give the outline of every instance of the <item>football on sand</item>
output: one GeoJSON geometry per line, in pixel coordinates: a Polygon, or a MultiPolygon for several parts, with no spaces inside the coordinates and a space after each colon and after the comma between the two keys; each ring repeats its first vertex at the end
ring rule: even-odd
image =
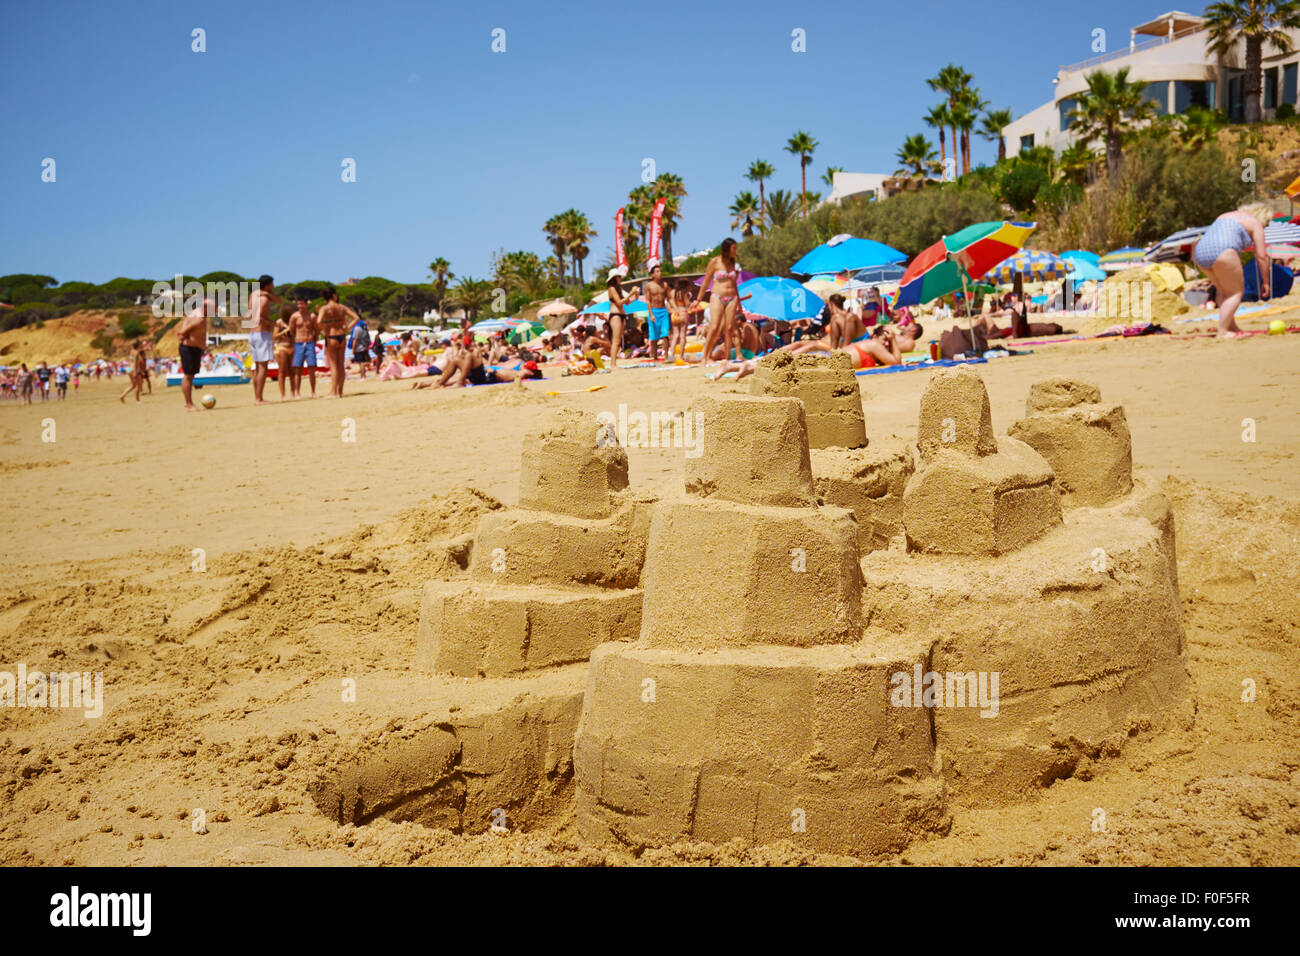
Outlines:
{"type": "Polygon", "coordinates": [[[216,396],[210,393],[202,395],[201,402],[202,406],[206,409],[211,409],[215,407],[216,403],[216,396]]]}

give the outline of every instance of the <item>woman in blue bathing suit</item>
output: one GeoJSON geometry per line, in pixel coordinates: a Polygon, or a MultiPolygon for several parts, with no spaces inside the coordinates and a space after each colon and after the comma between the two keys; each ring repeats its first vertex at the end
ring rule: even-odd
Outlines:
{"type": "Polygon", "coordinates": [[[1271,208],[1265,204],[1255,203],[1221,215],[1200,238],[1193,252],[1193,261],[1213,282],[1219,302],[1219,338],[1236,338],[1242,334],[1235,321],[1235,313],[1242,300],[1244,289],[1242,254],[1254,247],[1259,271],[1260,297],[1268,298],[1270,290],[1271,264],[1266,251],[1265,226],[1272,218],[1271,208]]]}

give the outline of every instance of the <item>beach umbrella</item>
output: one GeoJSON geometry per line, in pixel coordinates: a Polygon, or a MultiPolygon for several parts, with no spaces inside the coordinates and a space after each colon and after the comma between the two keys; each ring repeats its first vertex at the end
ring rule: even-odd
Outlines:
{"type": "Polygon", "coordinates": [[[1300,225],[1288,221],[1269,225],[1265,229],[1265,239],[1268,244],[1275,244],[1300,243],[1300,225]]]}
{"type": "Polygon", "coordinates": [[[991,269],[1020,250],[1037,223],[990,221],[974,224],[940,240],[918,254],[908,266],[900,282],[899,294],[895,302],[897,306],[921,304],[962,289],[963,285],[982,277],[991,269]]]}
{"type": "Polygon", "coordinates": [[[768,318],[786,321],[816,317],[824,307],[824,300],[792,279],[777,277],[759,277],[740,284],[738,288],[741,296],[750,296],[740,304],[746,313],[752,312],[768,318]]]}
{"type": "Polygon", "coordinates": [[[1100,257],[1097,264],[1104,270],[1108,272],[1121,271],[1128,268],[1139,266],[1144,262],[1145,249],[1130,246],[1114,250],[1100,257]]]}
{"type": "Polygon", "coordinates": [[[572,313],[577,311],[576,307],[568,303],[561,300],[556,300],[542,307],[538,312],[538,316],[562,315],[572,313]]]}
{"type": "Polygon", "coordinates": [[[1073,266],[1073,271],[1067,274],[1066,279],[1074,281],[1083,281],[1090,280],[1103,281],[1107,275],[1096,263],[1083,259],[1077,259],[1068,254],[1063,254],[1062,258],[1073,266]]]}
{"type": "Polygon", "coordinates": [[[1099,263],[1099,254],[1084,250],[1068,250],[1060,254],[1062,258],[1078,261],[1086,261],[1096,267],[1099,263]]]}
{"type": "Polygon", "coordinates": [[[1010,283],[1017,273],[1029,281],[1063,278],[1072,268],[1072,264],[1063,258],[1042,250],[1026,250],[1022,249],[988,272],[988,277],[998,282],[1010,283]]]}
{"type": "Polygon", "coordinates": [[[815,275],[832,274],[905,261],[907,256],[898,250],[874,240],[856,238],[846,234],[840,234],[808,252],[791,267],[791,272],[800,275],[815,275]]]}
{"type": "Polygon", "coordinates": [[[1208,228],[1209,227],[1193,227],[1176,232],[1147,248],[1144,257],[1147,261],[1158,262],[1189,261],[1192,251],[1200,238],[1208,228]]]}
{"type": "Polygon", "coordinates": [[[482,332],[487,333],[506,330],[510,327],[506,319],[500,318],[492,318],[479,321],[470,327],[470,331],[477,333],[482,332]]]}
{"type": "Polygon", "coordinates": [[[1272,245],[1267,247],[1267,251],[1270,258],[1281,259],[1293,258],[1300,255],[1300,246],[1289,244],[1281,244],[1276,246],[1272,245]]]}
{"type": "Polygon", "coordinates": [[[892,283],[900,281],[905,271],[905,266],[900,262],[868,267],[854,273],[853,280],[868,285],[892,283]]]}

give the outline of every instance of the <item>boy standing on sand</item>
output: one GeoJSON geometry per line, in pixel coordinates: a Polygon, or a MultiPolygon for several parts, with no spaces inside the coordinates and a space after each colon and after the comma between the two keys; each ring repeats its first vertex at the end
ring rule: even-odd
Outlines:
{"type": "Polygon", "coordinates": [[[250,328],[249,341],[254,367],[252,378],[256,405],[268,404],[263,397],[264,389],[273,355],[273,320],[270,314],[270,303],[279,303],[283,300],[274,294],[273,277],[264,274],[259,277],[259,289],[250,296],[250,318],[243,323],[246,328],[250,328]]]}
{"type": "MultiPolygon", "coordinates": [[[[649,346],[649,356],[651,361],[659,361],[658,351],[659,343],[669,341],[671,326],[670,314],[667,306],[668,288],[663,281],[661,265],[657,264],[651,269],[650,278],[645,285],[645,295],[650,312],[647,337],[649,346]]],[[[667,347],[665,343],[665,360],[667,356],[667,347]]]]}
{"type": "Polygon", "coordinates": [[[192,389],[194,377],[199,373],[206,346],[207,324],[208,315],[216,315],[215,302],[210,298],[205,298],[200,306],[191,312],[179,327],[178,333],[180,362],[182,374],[181,388],[184,401],[184,406],[187,411],[197,411],[192,401],[192,389]]]}
{"type": "Polygon", "coordinates": [[[316,342],[318,332],[314,313],[311,312],[308,301],[300,296],[297,301],[297,309],[290,321],[290,329],[294,339],[293,362],[293,376],[294,394],[301,394],[302,369],[308,369],[312,398],[316,393],[316,342]]]}

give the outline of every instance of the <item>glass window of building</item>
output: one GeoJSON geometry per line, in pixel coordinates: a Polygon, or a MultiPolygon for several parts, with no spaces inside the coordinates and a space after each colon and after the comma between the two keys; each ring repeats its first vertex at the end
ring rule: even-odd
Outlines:
{"type": "Polygon", "coordinates": [[[1035,138],[1033,134],[1028,134],[1020,136],[1020,150],[1023,151],[1033,148],[1035,138]]]}
{"type": "Polygon", "coordinates": [[[1060,123],[1060,130],[1063,132],[1069,130],[1071,123],[1070,115],[1077,107],[1077,100],[1074,98],[1066,98],[1059,101],[1060,123]]]}
{"type": "Polygon", "coordinates": [[[1152,104],[1157,115],[1164,115],[1167,111],[1167,98],[1168,86],[1167,82],[1148,83],[1143,94],[1144,98],[1152,104]]]}
{"type": "Polygon", "coordinates": [[[1293,105],[1297,103],[1297,63],[1291,63],[1283,66],[1282,77],[1282,101],[1293,105]]]}
{"type": "Polygon", "coordinates": [[[1194,106],[1210,109],[1214,108],[1214,99],[1215,85],[1213,81],[1175,81],[1175,112],[1182,113],[1194,106]]]}
{"type": "Polygon", "coordinates": [[[1263,70],[1263,108],[1268,109],[1275,108],[1278,104],[1278,71],[1276,67],[1263,70]]]}

